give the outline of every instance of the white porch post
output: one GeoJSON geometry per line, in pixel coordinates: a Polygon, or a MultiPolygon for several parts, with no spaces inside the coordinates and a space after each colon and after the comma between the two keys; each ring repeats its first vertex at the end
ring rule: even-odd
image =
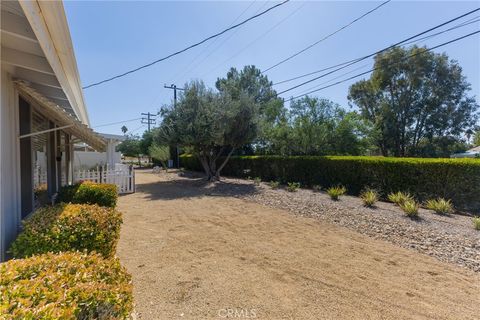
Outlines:
{"type": "Polygon", "coordinates": [[[107,157],[106,161],[107,165],[111,168],[114,168],[115,164],[115,150],[118,143],[118,141],[113,139],[108,139],[108,141],[106,151],[106,157],[107,157]]]}

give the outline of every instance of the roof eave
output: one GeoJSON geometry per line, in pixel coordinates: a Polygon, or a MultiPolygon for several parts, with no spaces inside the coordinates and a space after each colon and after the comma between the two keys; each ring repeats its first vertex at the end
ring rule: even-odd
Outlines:
{"type": "Polygon", "coordinates": [[[72,43],[63,5],[62,1],[18,1],[35,34],[44,53],[46,58],[50,64],[74,112],[80,121],[90,127],[90,123],[84,100],[84,98],[72,43]]]}

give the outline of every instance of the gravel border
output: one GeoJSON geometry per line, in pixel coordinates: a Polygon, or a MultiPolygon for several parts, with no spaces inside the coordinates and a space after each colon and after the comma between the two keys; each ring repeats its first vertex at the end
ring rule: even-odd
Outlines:
{"type": "MultiPolygon", "coordinates": [[[[480,232],[474,229],[471,217],[460,215],[439,215],[430,210],[420,209],[418,219],[411,219],[405,215],[401,209],[391,203],[383,202],[378,202],[375,208],[367,208],[362,205],[361,198],[350,196],[342,196],[339,201],[332,201],[325,192],[317,192],[307,189],[300,189],[296,192],[287,192],[284,187],[273,189],[263,182],[256,186],[253,181],[234,178],[223,178],[221,182],[209,185],[206,189],[205,194],[211,196],[231,196],[251,201],[274,208],[286,210],[296,215],[313,217],[323,221],[348,228],[376,239],[381,239],[402,247],[415,250],[436,258],[441,261],[455,264],[480,273],[480,232]]],[[[179,175],[185,178],[198,178],[202,176],[197,173],[186,172],[179,175]]]]}

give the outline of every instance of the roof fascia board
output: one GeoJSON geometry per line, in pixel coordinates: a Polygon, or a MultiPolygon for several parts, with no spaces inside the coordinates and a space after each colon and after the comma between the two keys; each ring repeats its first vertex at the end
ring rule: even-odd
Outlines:
{"type": "Polygon", "coordinates": [[[80,85],[79,77],[75,59],[71,45],[71,40],[63,6],[62,1],[48,1],[48,10],[54,10],[54,14],[48,15],[48,21],[41,10],[41,4],[37,1],[19,1],[20,5],[36,36],[41,47],[68,99],[72,108],[80,121],[89,126],[90,125],[88,116],[84,102],[82,89],[80,85]],[[60,58],[61,51],[68,53],[63,55],[69,65],[74,65],[76,74],[68,76],[68,70],[60,58]],[[63,39],[70,39],[70,43],[55,42],[51,32],[63,33],[63,39]],[[48,26],[56,26],[51,28],[48,26]]]}

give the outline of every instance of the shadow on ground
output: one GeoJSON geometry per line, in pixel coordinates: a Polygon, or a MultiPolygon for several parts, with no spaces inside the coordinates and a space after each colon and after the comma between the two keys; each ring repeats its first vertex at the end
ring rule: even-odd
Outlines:
{"type": "Polygon", "coordinates": [[[239,197],[257,193],[256,187],[252,184],[245,184],[228,181],[210,182],[206,181],[205,178],[196,174],[184,173],[185,174],[180,173],[178,176],[170,180],[164,181],[159,181],[151,183],[138,184],[136,187],[137,192],[141,192],[149,196],[150,201],[159,199],[164,200],[171,200],[183,198],[188,198],[208,196],[229,197],[239,197]]]}

